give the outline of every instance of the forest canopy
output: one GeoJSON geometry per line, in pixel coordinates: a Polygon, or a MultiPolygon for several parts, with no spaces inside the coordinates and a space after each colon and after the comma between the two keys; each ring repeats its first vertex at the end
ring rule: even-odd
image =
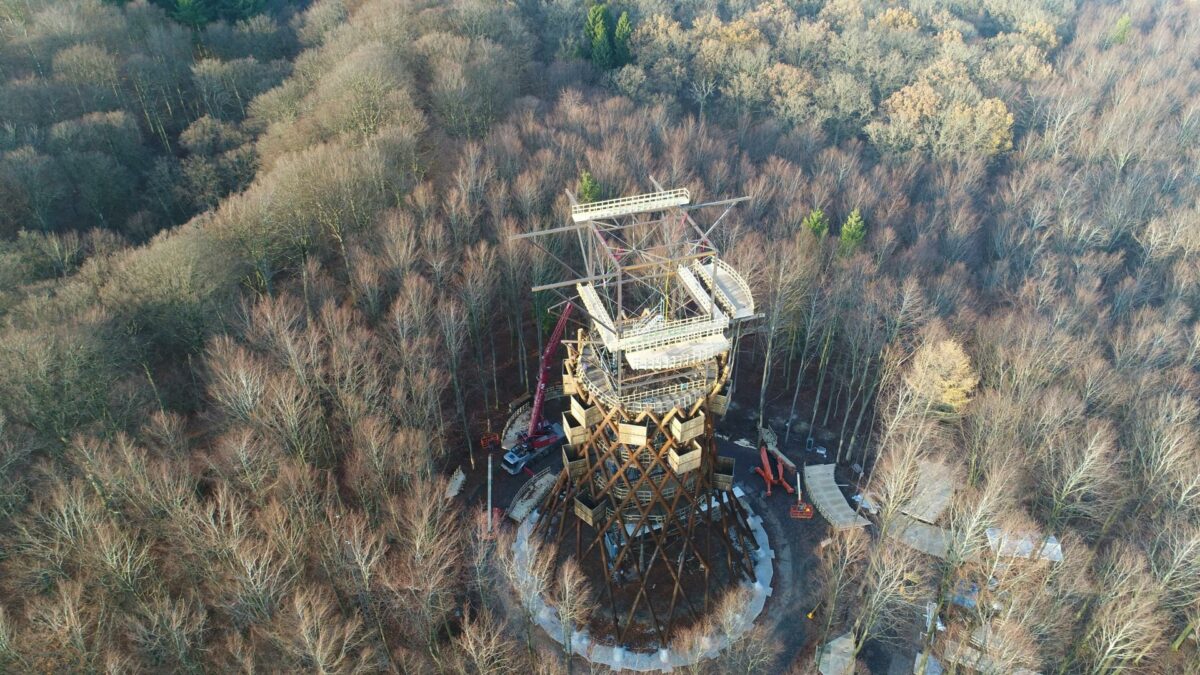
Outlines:
{"type": "Polygon", "coordinates": [[[951,605],[960,583],[975,583],[996,599],[956,613],[947,630],[963,639],[982,629],[1007,658],[998,670],[1185,672],[1200,659],[1200,51],[1200,6],[1193,2],[901,2],[466,0],[167,1],[0,0],[0,670],[19,672],[274,670],[345,672],[558,672],[564,665],[505,603],[503,546],[477,538],[470,508],[446,496],[446,475],[471,461],[481,432],[503,421],[504,381],[528,387],[553,320],[550,298],[529,287],[558,280],[567,240],[540,251],[510,237],[567,221],[567,189],[588,201],[647,191],[650,177],[702,199],[749,195],[713,235],[728,259],[748,274],[764,316],[757,334],[742,343],[736,403],[748,417],[785,420],[781,434],[826,433],[831,460],[867,468],[881,510],[870,533],[834,534],[814,563],[811,598],[822,619],[803,629],[807,651],[774,653],[771,627],[698,668],[718,672],[808,672],[817,642],[848,631],[861,660],[880,650],[926,651],[936,639],[902,589],[909,571],[929,587],[939,612],[951,605]],[[942,463],[960,487],[943,523],[952,555],[933,561],[889,538],[923,463],[942,463]],[[991,568],[987,530],[1061,541],[1062,565],[991,568]]]}

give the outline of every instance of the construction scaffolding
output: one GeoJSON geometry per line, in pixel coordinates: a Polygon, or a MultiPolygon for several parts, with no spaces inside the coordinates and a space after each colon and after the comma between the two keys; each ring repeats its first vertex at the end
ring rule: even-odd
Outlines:
{"type": "Polygon", "coordinates": [[[713,424],[728,408],[726,389],[743,324],[756,316],[749,284],[720,258],[708,235],[730,209],[744,198],[691,206],[688,190],[662,190],[658,192],[588,204],[572,204],[572,225],[518,236],[523,238],[575,233],[586,271],[573,280],[537,287],[533,290],[575,289],[574,301],[587,313],[587,322],[566,345],[562,382],[571,399],[561,421],[567,440],[563,448],[563,468],[542,506],[536,532],[576,556],[584,567],[601,570],[614,639],[621,645],[638,636],[666,646],[675,628],[696,622],[707,612],[712,592],[741,579],[756,581],[757,546],[748,511],[733,491],[733,460],[717,457],[713,424]],[[705,232],[689,214],[694,209],[725,206],[725,211],[705,232]],[[573,551],[562,547],[568,533],[573,533],[573,551]]]}

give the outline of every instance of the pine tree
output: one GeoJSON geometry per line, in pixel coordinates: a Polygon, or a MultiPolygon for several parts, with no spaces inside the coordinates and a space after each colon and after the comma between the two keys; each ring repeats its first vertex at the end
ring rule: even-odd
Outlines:
{"type": "Polygon", "coordinates": [[[829,233],[829,223],[827,218],[822,209],[816,208],[809,213],[802,221],[802,225],[819,238],[823,238],[829,233]]]}
{"type": "Polygon", "coordinates": [[[594,62],[596,58],[595,46],[600,43],[607,43],[607,27],[611,19],[607,6],[602,4],[592,5],[588,11],[585,22],[583,48],[586,57],[594,62]]]}
{"type": "Polygon", "coordinates": [[[210,4],[214,5],[215,13],[218,19],[223,19],[232,23],[261,13],[265,8],[266,0],[210,0],[210,4]]]}
{"type": "Polygon", "coordinates": [[[1131,14],[1125,12],[1117,21],[1108,37],[1107,41],[1109,46],[1116,45],[1123,45],[1128,41],[1132,28],[1131,14]]]}
{"type": "Polygon", "coordinates": [[[622,12],[617,22],[614,34],[614,48],[615,66],[620,67],[629,63],[633,60],[630,49],[630,41],[633,31],[628,12],[622,12]]]}
{"type": "Polygon", "coordinates": [[[213,6],[204,0],[175,0],[174,4],[170,11],[171,17],[178,22],[194,29],[198,29],[216,18],[213,6]]]}
{"type": "Polygon", "coordinates": [[[601,197],[601,188],[599,184],[587,170],[582,172],[579,183],[579,201],[583,204],[599,201],[601,197]]]}
{"type": "Polygon", "coordinates": [[[859,209],[855,208],[850,214],[841,229],[839,251],[844,256],[848,256],[854,253],[865,239],[866,231],[866,226],[859,209]]]}
{"type": "Polygon", "coordinates": [[[611,36],[611,32],[606,22],[601,22],[596,27],[596,31],[594,40],[591,46],[592,63],[602,70],[608,70],[613,68],[615,64],[615,58],[611,36]]]}

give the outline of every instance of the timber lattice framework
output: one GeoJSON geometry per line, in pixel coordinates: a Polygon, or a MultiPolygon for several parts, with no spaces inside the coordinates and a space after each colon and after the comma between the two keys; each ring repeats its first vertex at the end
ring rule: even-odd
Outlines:
{"type": "Polygon", "coordinates": [[[710,608],[713,591],[745,580],[756,582],[757,546],[748,510],[733,493],[733,459],[718,457],[713,424],[728,408],[728,387],[737,342],[747,321],[756,317],[751,288],[735,269],[720,259],[709,235],[742,198],[692,205],[689,190],[660,190],[655,193],[572,206],[572,222],[567,226],[518,235],[521,239],[556,234],[576,234],[585,271],[572,280],[535,287],[534,291],[572,289],[588,320],[572,340],[564,340],[563,389],[570,402],[562,421],[567,440],[562,450],[563,468],[540,511],[535,531],[604,579],[601,596],[617,644],[639,643],[642,648],[668,645],[675,629],[700,621],[710,608]],[[705,207],[724,207],[724,212],[705,229],[690,214],[705,207]],[[575,546],[563,547],[568,533],[575,546]]]}

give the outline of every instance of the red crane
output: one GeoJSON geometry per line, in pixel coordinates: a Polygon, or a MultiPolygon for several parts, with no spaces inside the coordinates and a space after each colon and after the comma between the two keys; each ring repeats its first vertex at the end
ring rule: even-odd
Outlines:
{"type": "Polygon", "coordinates": [[[571,303],[567,303],[546,346],[541,358],[539,377],[531,414],[530,425],[527,435],[531,438],[538,436],[542,421],[542,413],[547,382],[553,357],[561,341],[565,328],[573,307],[571,303]]]}
{"type": "Polygon", "coordinates": [[[553,357],[560,343],[573,306],[567,304],[542,354],[535,396],[532,406],[528,431],[519,435],[516,443],[504,454],[502,468],[511,475],[515,475],[522,470],[532,473],[526,466],[536,460],[564,441],[565,437],[562,427],[558,424],[550,423],[543,419],[543,407],[547,382],[553,357]]]}
{"type": "Polygon", "coordinates": [[[768,452],[768,447],[766,443],[760,443],[760,451],[762,467],[754,467],[753,471],[762,477],[766,485],[767,491],[767,496],[771,496],[771,486],[776,485],[782,487],[790,494],[794,493],[794,489],[790,485],[785,477],[785,469],[784,462],[782,457],[777,457],[777,461],[778,477],[773,473],[770,464],[768,452]]]}

